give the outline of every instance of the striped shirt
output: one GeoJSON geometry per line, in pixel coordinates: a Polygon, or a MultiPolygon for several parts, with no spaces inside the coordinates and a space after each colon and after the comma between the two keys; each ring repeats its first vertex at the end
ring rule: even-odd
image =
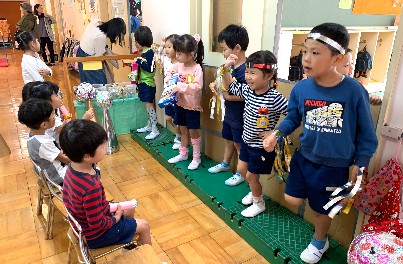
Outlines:
{"type": "Polygon", "coordinates": [[[280,117],[280,114],[287,115],[287,110],[288,100],[274,88],[270,89],[265,94],[257,94],[246,84],[238,83],[235,79],[230,85],[228,91],[237,96],[245,100],[245,105],[243,117],[244,121],[242,139],[248,146],[256,148],[263,148],[263,139],[258,136],[260,132],[273,130],[275,127],[280,117]]]}
{"type": "Polygon", "coordinates": [[[92,240],[98,238],[116,223],[116,219],[112,217],[109,211],[109,204],[106,199],[104,190],[100,178],[100,174],[98,170],[96,170],[97,174],[93,175],[76,171],[69,164],[63,184],[63,201],[65,206],[81,226],[84,234],[87,240],[92,240]]]}

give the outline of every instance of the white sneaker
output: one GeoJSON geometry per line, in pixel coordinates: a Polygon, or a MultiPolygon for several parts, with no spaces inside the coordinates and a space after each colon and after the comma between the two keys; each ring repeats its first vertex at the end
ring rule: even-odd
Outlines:
{"type": "Polygon", "coordinates": [[[241,212],[241,214],[245,217],[249,217],[247,218],[254,217],[259,214],[265,211],[266,207],[265,206],[265,202],[262,198],[262,200],[256,203],[255,201],[251,206],[250,206],[241,212]]]}
{"type": "Polygon", "coordinates": [[[208,169],[208,172],[211,173],[217,173],[227,171],[231,170],[230,169],[230,165],[226,166],[223,166],[221,162],[220,164],[218,164],[208,169]]]}
{"type": "Polygon", "coordinates": [[[188,159],[188,155],[185,155],[183,156],[179,154],[180,155],[178,155],[174,157],[169,159],[168,162],[172,164],[179,163],[177,162],[183,161],[188,159]]]}
{"type": "Polygon", "coordinates": [[[200,164],[202,162],[200,161],[191,160],[193,161],[189,164],[188,169],[189,170],[196,170],[200,164]]]}
{"type": "Polygon", "coordinates": [[[229,186],[235,186],[245,181],[245,180],[242,176],[238,174],[234,174],[234,175],[225,181],[225,184],[229,186]]]}
{"type": "Polygon", "coordinates": [[[302,260],[307,263],[315,263],[319,262],[322,257],[322,256],[329,247],[329,242],[327,238],[324,248],[320,250],[311,244],[307,245],[309,246],[300,254],[301,261],[302,260]]]}
{"type": "Polygon", "coordinates": [[[178,139],[176,136],[174,139],[174,143],[178,143],[181,144],[181,139],[178,139]]]}
{"type": "Polygon", "coordinates": [[[147,140],[151,140],[155,138],[160,135],[160,132],[157,130],[158,131],[154,131],[149,134],[144,138],[147,140]]]}
{"type": "Polygon", "coordinates": [[[181,145],[181,142],[177,143],[179,142],[175,142],[172,147],[172,149],[175,149],[173,150],[178,149],[179,149],[181,145]]]}
{"type": "Polygon", "coordinates": [[[137,132],[140,133],[150,132],[152,129],[150,126],[145,126],[145,127],[137,129],[137,132]]]}
{"type": "Polygon", "coordinates": [[[250,191],[242,200],[242,204],[247,205],[249,205],[253,203],[253,199],[252,194],[250,191]]]}

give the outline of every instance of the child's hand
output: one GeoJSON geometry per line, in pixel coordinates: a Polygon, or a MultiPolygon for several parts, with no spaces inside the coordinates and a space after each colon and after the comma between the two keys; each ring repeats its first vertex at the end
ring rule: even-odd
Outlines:
{"type": "MultiPolygon", "coordinates": [[[[263,144],[264,149],[268,152],[272,152],[274,149],[277,143],[277,137],[273,134],[271,133],[268,137],[264,139],[263,144]]],[[[272,132],[271,130],[270,132],[272,132]]]]}
{"type": "Polygon", "coordinates": [[[236,55],[232,54],[230,54],[224,64],[225,67],[229,67],[235,65],[238,59],[238,57],[236,55]]]}
{"type": "Polygon", "coordinates": [[[116,218],[116,222],[118,222],[120,220],[123,213],[123,209],[122,211],[121,206],[119,203],[117,206],[117,211],[115,213],[114,217],[116,218]]]}
{"type": "Polygon", "coordinates": [[[89,108],[91,109],[87,110],[83,116],[83,119],[90,120],[94,117],[95,113],[94,115],[94,111],[93,108],[89,108]]]}
{"type": "Polygon", "coordinates": [[[357,165],[353,165],[351,172],[350,179],[351,182],[355,183],[357,179],[357,175],[359,170],[359,166],[357,165]]]}
{"type": "Polygon", "coordinates": [[[209,87],[213,94],[217,93],[216,92],[216,82],[213,82],[209,84],[209,87]]]}
{"type": "Polygon", "coordinates": [[[42,68],[38,70],[39,74],[43,75],[41,76],[49,75],[50,73],[50,71],[48,69],[42,68]]]}
{"type": "Polygon", "coordinates": [[[373,105],[377,105],[381,104],[382,100],[381,97],[375,94],[371,94],[369,95],[370,103],[373,105]]]}
{"type": "Polygon", "coordinates": [[[269,131],[263,131],[258,134],[258,136],[264,140],[270,135],[271,135],[273,131],[271,130],[269,131]]]}

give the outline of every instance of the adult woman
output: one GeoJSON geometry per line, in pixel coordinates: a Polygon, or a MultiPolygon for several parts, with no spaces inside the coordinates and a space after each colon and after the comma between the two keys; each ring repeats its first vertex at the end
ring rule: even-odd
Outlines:
{"type": "MultiPolygon", "coordinates": [[[[95,19],[87,26],[80,41],[80,47],[79,47],[76,55],[77,57],[98,56],[104,55],[106,50],[106,38],[109,38],[111,44],[117,43],[122,47],[124,40],[124,36],[126,33],[126,26],[124,20],[121,18],[114,18],[104,23],[100,23],[100,20],[95,19]]],[[[91,68],[91,70],[83,68],[83,63],[78,63],[81,82],[87,82],[93,84],[106,84],[107,82],[105,73],[101,67],[94,66],[98,69],[91,68]]]]}
{"type": "Polygon", "coordinates": [[[21,18],[16,24],[17,32],[28,31],[28,32],[32,32],[35,36],[39,38],[38,31],[37,23],[37,19],[32,13],[32,7],[29,3],[25,3],[25,2],[20,4],[21,18]]]}
{"type": "Polygon", "coordinates": [[[49,66],[53,66],[55,61],[54,60],[54,54],[53,43],[54,39],[53,32],[51,26],[51,25],[55,23],[55,19],[51,16],[44,12],[43,7],[41,4],[36,4],[34,7],[34,14],[38,17],[39,21],[39,28],[38,28],[40,40],[40,47],[42,56],[45,63],[49,66]],[[48,58],[45,49],[46,45],[49,52],[50,58],[50,63],[48,63],[48,58]]]}

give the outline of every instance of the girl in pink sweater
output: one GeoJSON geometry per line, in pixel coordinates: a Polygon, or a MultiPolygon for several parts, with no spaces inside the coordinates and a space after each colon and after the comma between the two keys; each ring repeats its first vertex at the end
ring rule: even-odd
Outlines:
{"type": "Polygon", "coordinates": [[[174,46],[178,62],[173,66],[170,74],[178,74],[179,76],[176,88],[178,102],[175,106],[175,114],[174,123],[180,127],[181,135],[181,145],[178,155],[168,160],[169,163],[176,163],[188,159],[188,134],[190,134],[193,151],[193,159],[187,169],[192,170],[197,169],[201,162],[200,155],[200,150],[201,140],[197,130],[200,128],[201,99],[203,83],[203,73],[201,67],[204,55],[204,47],[199,35],[193,36],[186,34],[176,39],[174,46]]]}

